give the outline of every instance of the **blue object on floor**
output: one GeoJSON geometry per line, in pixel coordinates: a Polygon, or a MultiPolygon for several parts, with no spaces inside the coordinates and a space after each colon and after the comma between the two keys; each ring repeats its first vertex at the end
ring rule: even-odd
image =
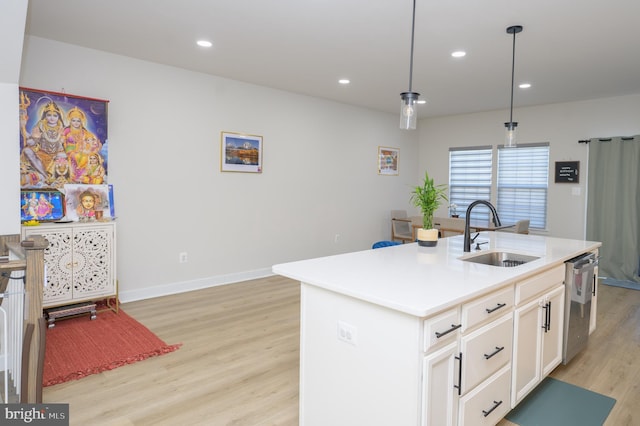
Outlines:
{"type": "Polygon", "coordinates": [[[372,247],[372,249],[376,249],[385,247],[398,245],[402,244],[400,242],[392,241],[379,241],[375,243],[374,243],[372,247]]]}
{"type": "Polygon", "coordinates": [[[535,389],[515,408],[507,414],[506,419],[521,426],[602,426],[617,400],[562,381],[548,377],[535,389]]]}
{"type": "Polygon", "coordinates": [[[640,290],[640,283],[638,282],[627,280],[620,280],[613,278],[606,277],[602,279],[602,284],[612,286],[620,287],[629,289],[640,290]]]}

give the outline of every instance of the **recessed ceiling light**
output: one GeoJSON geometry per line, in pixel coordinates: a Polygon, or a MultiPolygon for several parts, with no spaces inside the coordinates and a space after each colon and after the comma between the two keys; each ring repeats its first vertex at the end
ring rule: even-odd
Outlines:
{"type": "Polygon", "coordinates": [[[455,51],[451,53],[451,56],[455,58],[461,58],[467,55],[465,51],[455,51]]]}
{"type": "Polygon", "coordinates": [[[197,40],[197,45],[201,47],[212,47],[212,43],[210,41],[204,40],[199,40],[198,42],[197,40]]]}
{"type": "Polygon", "coordinates": [[[523,89],[527,89],[531,87],[531,84],[529,83],[523,83],[519,85],[519,88],[523,89]]]}
{"type": "Polygon", "coordinates": [[[339,84],[345,85],[350,84],[350,80],[348,79],[341,79],[337,81],[339,82],[339,84]]]}

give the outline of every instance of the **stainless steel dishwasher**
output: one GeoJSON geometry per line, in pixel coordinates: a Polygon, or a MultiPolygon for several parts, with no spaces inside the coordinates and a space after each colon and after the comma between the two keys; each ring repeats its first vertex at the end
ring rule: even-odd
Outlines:
{"type": "Polygon", "coordinates": [[[585,347],[588,341],[592,298],[592,293],[595,287],[594,282],[595,278],[594,269],[599,261],[595,253],[587,253],[571,259],[566,262],[565,281],[565,313],[563,347],[563,364],[567,364],[573,357],[585,347]]]}

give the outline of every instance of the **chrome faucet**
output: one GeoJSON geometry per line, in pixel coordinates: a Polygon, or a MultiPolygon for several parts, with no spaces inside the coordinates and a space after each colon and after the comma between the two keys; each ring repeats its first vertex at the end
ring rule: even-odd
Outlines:
{"type": "Polygon", "coordinates": [[[499,217],[495,208],[490,202],[483,200],[476,200],[469,205],[466,211],[465,219],[464,242],[464,252],[471,252],[470,222],[471,211],[474,207],[479,204],[484,204],[490,209],[493,216],[493,222],[496,227],[502,226],[499,217]]]}

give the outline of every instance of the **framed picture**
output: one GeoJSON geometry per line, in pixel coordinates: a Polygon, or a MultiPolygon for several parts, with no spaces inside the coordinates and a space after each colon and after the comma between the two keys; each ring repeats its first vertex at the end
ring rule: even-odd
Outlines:
{"type": "Polygon", "coordinates": [[[65,216],[65,198],[63,194],[56,190],[21,190],[21,222],[33,220],[44,222],[51,221],[57,221],[61,219],[65,216]]]}
{"type": "Polygon", "coordinates": [[[579,183],[579,169],[580,161],[566,161],[564,162],[555,162],[555,183],[579,183]]]}
{"type": "Polygon", "coordinates": [[[238,133],[226,132],[221,132],[221,171],[226,172],[237,172],[262,173],[262,150],[263,152],[262,136],[250,135],[238,133]]]}
{"type": "Polygon", "coordinates": [[[112,220],[111,205],[111,198],[109,192],[109,185],[94,185],[66,184],[64,187],[66,203],[66,219],[73,221],[112,220]]]}
{"type": "Polygon", "coordinates": [[[383,175],[399,175],[398,161],[399,163],[399,149],[395,148],[385,147],[378,147],[378,174],[383,175]]]}

